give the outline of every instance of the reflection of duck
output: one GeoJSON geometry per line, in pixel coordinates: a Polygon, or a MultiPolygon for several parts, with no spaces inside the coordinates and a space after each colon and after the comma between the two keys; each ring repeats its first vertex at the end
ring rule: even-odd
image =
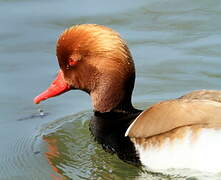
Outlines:
{"type": "Polygon", "coordinates": [[[55,159],[54,158],[59,156],[59,152],[57,148],[57,143],[56,139],[51,139],[44,136],[43,135],[43,139],[46,143],[47,142],[48,151],[46,153],[45,151],[45,156],[53,171],[57,173],[57,175],[51,174],[52,179],[57,180],[63,180],[67,178],[63,177],[62,172],[60,172],[60,171],[56,166],[51,159],[55,159]]]}
{"type": "Polygon", "coordinates": [[[135,70],[133,61],[129,49],[125,43],[116,32],[106,27],[98,25],[87,24],[85,25],[77,25],[66,30],[60,37],[57,43],[57,55],[59,64],[61,69],[57,77],[49,88],[34,99],[35,103],[63,93],[72,89],[80,89],[90,94],[95,112],[95,115],[90,124],[90,128],[95,137],[103,146],[107,150],[117,153],[120,158],[126,160],[144,164],[152,168],[186,168],[191,167],[203,170],[221,170],[214,165],[214,161],[221,161],[219,154],[221,147],[218,143],[221,137],[219,130],[221,126],[221,91],[208,91],[204,90],[192,92],[177,99],[164,101],[154,105],[142,112],[133,107],[131,101],[131,97],[134,85],[135,75],[135,70]]]}

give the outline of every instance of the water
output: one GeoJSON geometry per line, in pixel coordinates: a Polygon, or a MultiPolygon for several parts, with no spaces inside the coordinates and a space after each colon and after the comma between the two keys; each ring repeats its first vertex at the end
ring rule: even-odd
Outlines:
{"type": "Polygon", "coordinates": [[[127,41],[133,55],[137,71],[137,75],[133,99],[135,106],[143,109],[155,102],[176,97],[195,89],[221,89],[220,84],[221,74],[220,70],[221,62],[221,53],[220,49],[221,41],[221,2],[217,0],[212,1],[206,0],[197,1],[189,0],[185,1],[171,0],[156,0],[129,2],[125,0],[120,2],[116,1],[104,2],[100,0],[92,2],[88,0],[76,2],[70,0],[58,1],[41,0],[37,1],[31,0],[12,1],[0,0],[0,19],[1,23],[0,34],[0,116],[0,179],[6,180],[55,179],[176,179],[221,179],[221,174],[207,174],[186,170],[180,170],[171,176],[146,171],[125,163],[114,156],[103,151],[101,147],[93,141],[88,129],[88,122],[92,114],[90,98],[85,93],[78,91],[70,92],[37,105],[33,104],[32,99],[47,87],[56,74],[58,67],[55,54],[55,43],[59,34],[66,28],[74,24],[89,23],[103,24],[117,30],[127,41]]]}

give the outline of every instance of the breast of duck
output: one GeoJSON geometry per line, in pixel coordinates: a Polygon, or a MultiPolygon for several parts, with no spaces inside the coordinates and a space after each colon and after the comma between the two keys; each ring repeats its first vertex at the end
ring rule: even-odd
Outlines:
{"type": "Polygon", "coordinates": [[[70,27],[61,34],[57,42],[57,57],[60,68],[56,78],[48,88],[34,99],[35,104],[47,99],[61,94],[70,90],[79,89],[86,92],[91,96],[94,115],[90,122],[90,129],[96,140],[102,145],[105,150],[116,154],[125,161],[131,162],[138,165],[144,165],[151,169],[186,168],[192,168],[205,171],[220,171],[221,167],[214,162],[221,162],[221,147],[220,143],[221,137],[221,91],[213,90],[200,90],[194,91],[175,99],[163,101],[155,104],[143,111],[134,108],[131,102],[131,98],[135,79],[135,69],[133,59],[127,45],[117,32],[107,27],[93,24],[83,24],[70,27]]]}

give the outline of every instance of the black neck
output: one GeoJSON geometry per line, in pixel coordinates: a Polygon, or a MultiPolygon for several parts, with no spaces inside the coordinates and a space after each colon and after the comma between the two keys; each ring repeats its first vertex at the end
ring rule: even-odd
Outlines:
{"type": "Polygon", "coordinates": [[[140,166],[140,162],[135,150],[134,144],[130,141],[129,137],[125,137],[125,133],[130,124],[131,124],[136,117],[140,114],[141,110],[138,110],[133,108],[133,110],[131,111],[127,111],[116,109],[110,112],[101,113],[96,111],[95,111],[90,123],[90,130],[96,141],[100,143],[104,149],[105,150],[111,153],[116,153],[120,159],[140,166]]]}

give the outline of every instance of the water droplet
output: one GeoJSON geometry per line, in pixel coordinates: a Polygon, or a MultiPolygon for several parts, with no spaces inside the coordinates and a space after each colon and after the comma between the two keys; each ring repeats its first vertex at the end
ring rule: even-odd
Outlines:
{"type": "Polygon", "coordinates": [[[40,116],[44,116],[45,115],[42,109],[39,109],[40,116]]]}

